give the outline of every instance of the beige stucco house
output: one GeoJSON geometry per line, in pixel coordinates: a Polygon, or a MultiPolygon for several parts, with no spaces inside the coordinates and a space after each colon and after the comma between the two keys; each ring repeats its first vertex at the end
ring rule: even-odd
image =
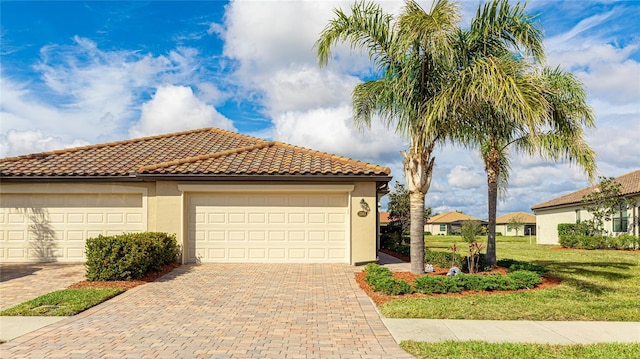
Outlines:
{"type": "Polygon", "coordinates": [[[500,233],[504,236],[509,236],[536,235],[536,218],[534,214],[523,212],[513,212],[497,217],[496,220],[496,232],[500,233]],[[514,219],[523,224],[522,228],[514,228],[512,224],[514,219]]]}
{"type": "Polygon", "coordinates": [[[0,262],[52,261],[84,261],[85,238],[126,232],[155,231],[175,233],[183,251],[182,262],[250,262],[363,263],[377,260],[377,204],[391,178],[389,168],[277,142],[264,140],[214,128],[207,128],[183,132],[0,159],[0,262]]]}
{"type": "Polygon", "coordinates": [[[425,232],[431,232],[432,235],[443,235],[460,234],[460,232],[463,222],[468,220],[477,221],[486,226],[486,222],[472,216],[457,212],[447,212],[445,213],[436,215],[428,219],[424,227],[425,232]]]}
{"type": "MultiPolygon", "coordinates": [[[[597,189],[599,185],[594,185],[566,195],[536,205],[531,208],[535,212],[537,229],[536,237],[539,244],[558,244],[558,237],[557,226],[561,223],[576,223],[582,220],[592,219],[591,214],[586,211],[582,202],[582,198],[597,189]]],[[[611,221],[605,221],[605,230],[615,235],[625,233],[639,235],[640,195],[640,169],[626,174],[618,177],[614,180],[621,185],[621,195],[635,200],[635,205],[614,215],[611,221]]]]}

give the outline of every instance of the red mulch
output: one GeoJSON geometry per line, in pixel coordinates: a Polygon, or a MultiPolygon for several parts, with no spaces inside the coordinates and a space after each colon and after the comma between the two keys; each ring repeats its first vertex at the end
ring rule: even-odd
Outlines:
{"type": "MultiPolygon", "coordinates": [[[[464,291],[457,293],[435,294],[430,295],[418,293],[399,295],[386,295],[380,292],[374,292],[365,281],[366,272],[360,272],[355,275],[356,281],[364,292],[378,305],[391,301],[399,299],[412,298],[425,298],[441,296],[456,297],[460,297],[472,295],[486,295],[503,294],[515,292],[525,292],[550,288],[560,284],[561,279],[552,276],[542,275],[542,283],[535,288],[531,289],[525,289],[505,291],[464,291]]],[[[393,275],[394,278],[407,281],[412,286],[415,279],[423,275],[417,275],[410,272],[394,272],[393,275]]],[[[478,273],[478,275],[488,275],[498,273],[504,275],[507,273],[507,268],[495,266],[491,272],[478,273]]],[[[435,275],[446,276],[448,269],[434,266],[434,272],[425,275],[435,275]]],[[[406,257],[394,252],[386,250],[379,250],[385,253],[408,262],[410,261],[405,259],[406,257]]]]}
{"type": "Polygon", "coordinates": [[[173,263],[165,266],[160,272],[156,272],[150,273],[145,276],[141,279],[137,280],[117,281],[82,281],[71,285],[67,288],[75,289],[88,288],[93,288],[116,287],[126,289],[130,289],[143,284],[155,281],[157,279],[170,272],[181,265],[177,263],[173,263]]]}

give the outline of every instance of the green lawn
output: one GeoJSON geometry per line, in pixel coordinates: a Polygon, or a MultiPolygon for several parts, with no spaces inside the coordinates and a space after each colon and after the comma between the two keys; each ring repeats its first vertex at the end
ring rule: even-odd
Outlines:
{"type": "MultiPolygon", "coordinates": [[[[508,258],[525,261],[544,266],[550,274],[563,280],[562,284],[554,288],[534,291],[491,295],[475,295],[460,297],[437,297],[421,299],[402,299],[383,304],[380,309],[384,316],[394,318],[473,319],[510,320],[588,320],[615,321],[640,321],[640,253],[627,251],[593,250],[555,250],[550,246],[529,244],[529,237],[497,237],[497,252],[498,260],[508,258]]],[[[426,247],[432,250],[446,250],[456,241],[460,250],[464,250],[465,244],[459,236],[426,236],[426,247]]]]}
{"type": "Polygon", "coordinates": [[[66,289],[49,293],[0,312],[0,316],[72,316],[103,302],[125,291],[123,288],[118,288],[111,287],[107,288],[66,289]]]}
{"type": "Polygon", "coordinates": [[[626,344],[614,343],[579,345],[520,344],[512,343],[491,343],[475,341],[459,342],[451,341],[432,343],[405,341],[400,344],[403,349],[417,358],[432,358],[483,359],[506,358],[533,359],[556,359],[591,358],[595,359],[605,358],[628,359],[640,358],[640,344],[626,344]]]}

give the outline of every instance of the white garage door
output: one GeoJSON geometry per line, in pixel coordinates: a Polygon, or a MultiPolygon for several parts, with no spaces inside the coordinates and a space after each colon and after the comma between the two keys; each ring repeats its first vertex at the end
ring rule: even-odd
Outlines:
{"type": "Polygon", "coordinates": [[[349,263],[349,254],[348,197],[345,193],[194,193],[188,196],[188,240],[187,261],[192,262],[274,262],[349,263]]]}
{"type": "Polygon", "coordinates": [[[85,239],[102,235],[112,235],[127,232],[138,232],[146,230],[145,216],[143,215],[142,194],[2,194],[0,208],[0,260],[7,262],[59,260],[57,261],[82,261],[86,259],[84,255],[85,239]]]}

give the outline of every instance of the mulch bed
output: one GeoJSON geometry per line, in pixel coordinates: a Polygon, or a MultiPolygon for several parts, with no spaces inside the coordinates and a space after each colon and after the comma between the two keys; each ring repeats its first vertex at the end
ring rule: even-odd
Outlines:
{"type": "Polygon", "coordinates": [[[130,289],[140,285],[152,282],[175,269],[181,265],[177,263],[173,263],[165,266],[162,271],[158,272],[149,273],[142,278],[138,280],[116,281],[84,281],[78,282],[67,287],[71,289],[94,288],[114,287],[126,289],[130,289]]]}
{"type": "MultiPolygon", "coordinates": [[[[416,298],[449,297],[462,297],[472,295],[488,295],[503,294],[517,292],[526,292],[551,288],[561,284],[561,279],[547,275],[542,275],[542,283],[535,288],[531,289],[526,289],[502,291],[464,291],[456,293],[432,294],[431,295],[418,293],[399,295],[386,295],[380,292],[376,292],[372,290],[365,280],[366,272],[360,272],[355,275],[356,281],[362,290],[373,300],[376,305],[380,305],[387,302],[400,299],[416,298]]],[[[417,275],[410,272],[394,272],[393,277],[400,280],[404,280],[412,286],[417,278],[423,275],[417,275]]],[[[507,268],[495,266],[492,271],[477,273],[480,275],[500,274],[505,275],[507,272],[507,268]]],[[[434,272],[425,275],[439,276],[446,276],[449,268],[434,267],[434,272]]],[[[409,262],[406,257],[394,252],[386,250],[379,250],[385,253],[405,261],[409,262]]]]}

